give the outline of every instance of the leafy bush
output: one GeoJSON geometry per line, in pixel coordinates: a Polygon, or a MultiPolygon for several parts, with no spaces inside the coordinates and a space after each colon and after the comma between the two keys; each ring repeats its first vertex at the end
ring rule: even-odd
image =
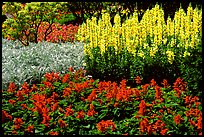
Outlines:
{"type": "Polygon", "coordinates": [[[12,17],[5,20],[7,21],[3,22],[2,33],[4,37],[5,38],[9,37],[10,38],[19,40],[23,45],[28,46],[30,42],[38,43],[38,29],[42,22],[46,22],[48,23],[48,27],[46,28],[44,39],[46,42],[46,37],[53,31],[50,28],[54,22],[54,18],[58,17],[60,11],[61,11],[63,3],[55,2],[33,2],[25,4],[21,4],[16,2],[5,2],[3,6],[2,7],[3,14],[8,14],[12,15],[12,17]]]}
{"type": "Polygon", "coordinates": [[[103,80],[103,79],[115,81],[116,79],[120,81],[124,78],[128,79],[128,82],[134,83],[134,77],[140,75],[143,79],[144,84],[153,78],[160,82],[164,79],[168,79],[171,84],[179,77],[185,78],[185,81],[189,81],[189,89],[195,92],[195,88],[199,92],[201,91],[200,84],[202,79],[201,75],[202,68],[200,67],[201,61],[201,51],[202,43],[201,45],[202,34],[201,30],[202,26],[201,16],[203,10],[193,9],[190,5],[187,10],[187,15],[181,7],[175,14],[174,19],[169,18],[165,20],[163,11],[157,4],[155,7],[150,10],[145,11],[141,21],[138,20],[138,13],[134,12],[132,16],[122,23],[118,13],[114,18],[114,23],[113,27],[110,21],[111,17],[109,13],[103,13],[101,18],[97,20],[96,16],[86,20],[86,23],[80,25],[77,36],[79,40],[85,42],[84,51],[85,49],[87,67],[86,68],[88,74],[93,75],[93,78],[103,80]],[[189,58],[191,58],[190,62],[187,63],[189,58]],[[192,69],[197,69],[191,73],[192,69]]]}
{"type": "Polygon", "coordinates": [[[18,85],[20,85],[24,83],[24,81],[27,81],[28,83],[33,82],[37,80],[40,81],[41,77],[43,76],[45,72],[49,72],[53,70],[61,72],[66,71],[68,67],[72,66],[76,68],[81,67],[84,62],[83,57],[84,59],[83,45],[80,43],[72,43],[74,44],[67,43],[57,44],[46,42],[42,42],[37,44],[31,43],[32,44],[28,47],[23,47],[18,41],[14,41],[3,39],[2,40],[2,85],[3,89],[7,88],[10,82],[14,82],[18,85]]]}
{"type": "Polygon", "coordinates": [[[20,88],[16,88],[15,84],[11,82],[7,92],[5,89],[2,93],[2,126],[4,135],[10,135],[14,134],[23,135],[104,135],[154,135],[202,135],[202,100],[196,96],[189,96],[186,90],[186,83],[180,78],[177,79],[172,86],[168,84],[167,80],[163,80],[162,85],[164,86],[158,86],[157,82],[152,79],[151,82],[141,85],[141,78],[136,76],[137,87],[132,88],[126,87],[126,80],[122,80],[119,85],[115,83],[90,79],[84,76],[84,72],[82,69],[75,71],[71,66],[68,73],[62,75],[59,73],[46,73],[41,83],[36,85],[29,85],[25,82],[20,88]]]}

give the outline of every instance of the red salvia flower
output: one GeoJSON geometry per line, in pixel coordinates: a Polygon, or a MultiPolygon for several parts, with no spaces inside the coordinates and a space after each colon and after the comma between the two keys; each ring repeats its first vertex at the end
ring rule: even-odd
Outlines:
{"type": "Polygon", "coordinates": [[[64,83],[68,81],[70,77],[70,75],[69,74],[65,74],[62,80],[62,83],[64,83]]]}
{"type": "Polygon", "coordinates": [[[30,125],[29,127],[28,125],[27,131],[31,133],[35,132],[34,131],[34,125],[30,125]]]}
{"type": "Polygon", "coordinates": [[[181,90],[178,88],[174,88],[175,92],[176,90],[177,96],[179,99],[181,95],[181,90]]]}
{"type": "Polygon", "coordinates": [[[148,120],[149,119],[145,118],[143,120],[139,122],[140,128],[141,133],[142,132],[146,132],[147,128],[149,124],[148,120]]]}
{"type": "Polygon", "coordinates": [[[76,118],[81,119],[83,119],[85,114],[86,113],[82,110],[78,112],[77,111],[77,115],[76,118]]]}
{"type": "Polygon", "coordinates": [[[158,99],[161,97],[162,92],[160,87],[156,85],[155,90],[156,91],[155,98],[158,99]]]}
{"type": "Polygon", "coordinates": [[[15,119],[14,120],[14,125],[15,129],[20,129],[21,125],[24,123],[22,119],[23,118],[17,118],[15,119]]]}
{"type": "Polygon", "coordinates": [[[141,79],[138,75],[135,79],[135,80],[137,84],[141,84],[141,79]]]}
{"type": "Polygon", "coordinates": [[[66,111],[65,116],[69,116],[74,114],[74,112],[71,108],[71,107],[70,105],[67,109],[66,107],[66,111]]]}
{"type": "Polygon", "coordinates": [[[50,75],[50,73],[46,73],[45,76],[46,80],[49,82],[53,82],[54,80],[53,81],[53,76],[54,72],[53,71],[50,75]]]}
{"type": "Polygon", "coordinates": [[[6,122],[7,117],[9,120],[12,120],[12,116],[8,114],[5,110],[2,110],[2,122],[3,124],[5,120],[6,122]]]}
{"type": "Polygon", "coordinates": [[[116,126],[113,121],[112,123],[112,120],[109,120],[105,121],[104,120],[100,121],[97,125],[97,129],[102,132],[105,132],[109,127],[113,127],[111,129],[113,132],[116,128],[116,126]]]}
{"type": "Polygon", "coordinates": [[[184,119],[182,119],[179,113],[178,115],[174,117],[174,121],[177,125],[181,123],[180,122],[184,119]]]}
{"type": "Polygon", "coordinates": [[[150,84],[152,88],[153,87],[157,85],[157,84],[155,80],[153,79],[152,79],[150,84]]]}
{"type": "Polygon", "coordinates": [[[37,91],[38,89],[36,85],[34,83],[31,88],[30,92],[37,91]]]}
{"type": "Polygon", "coordinates": [[[165,78],[161,84],[165,87],[163,88],[167,88],[171,85],[169,85],[167,80],[165,78]]]}
{"type": "Polygon", "coordinates": [[[49,88],[54,89],[54,87],[51,82],[46,82],[45,81],[41,82],[45,85],[45,88],[49,88]]]}
{"type": "Polygon", "coordinates": [[[65,88],[63,92],[63,97],[69,96],[70,95],[72,90],[70,89],[72,88],[65,88]]]}
{"type": "Polygon", "coordinates": [[[88,97],[88,101],[91,102],[96,99],[97,95],[96,93],[96,89],[93,89],[92,92],[88,97]]]}
{"type": "Polygon", "coordinates": [[[51,108],[52,108],[52,112],[56,111],[58,107],[58,102],[54,104],[51,108]]]}
{"type": "Polygon", "coordinates": [[[198,123],[197,124],[197,128],[198,130],[202,130],[202,116],[200,115],[201,116],[197,119],[198,123]]]}
{"type": "Polygon", "coordinates": [[[21,104],[22,109],[27,109],[27,105],[25,104],[21,104]]]}
{"type": "Polygon", "coordinates": [[[140,115],[144,115],[144,114],[146,110],[146,104],[144,100],[141,100],[140,104],[139,105],[139,109],[138,114],[140,115]]]}
{"type": "Polygon", "coordinates": [[[18,90],[17,94],[15,95],[18,97],[17,100],[22,101],[24,99],[24,95],[22,91],[18,90]]]}
{"type": "Polygon", "coordinates": [[[168,131],[167,127],[166,129],[162,129],[160,132],[161,135],[166,135],[166,134],[168,131]]]}
{"type": "Polygon", "coordinates": [[[28,86],[27,82],[24,82],[23,86],[22,84],[22,92],[27,95],[29,94],[29,84],[28,86]]]}
{"type": "Polygon", "coordinates": [[[186,87],[186,85],[187,83],[182,80],[184,79],[178,78],[177,78],[173,86],[173,88],[177,88],[182,91],[185,91],[186,87]]]}
{"type": "Polygon", "coordinates": [[[49,122],[51,118],[45,114],[43,114],[43,121],[40,123],[44,124],[47,128],[49,126],[49,122]]]}
{"type": "Polygon", "coordinates": [[[196,123],[192,120],[190,118],[189,123],[190,121],[190,125],[195,126],[196,126],[196,123]]]}
{"type": "Polygon", "coordinates": [[[53,131],[49,132],[49,135],[58,135],[58,132],[56,131],[53,131]]]}
{"type": "Polygon", "coordinates": [[[149,84],[144,84],[146,85],[142,85],[142,91],[145,92],[146,92],[148,87],[149,87],[149,84]]]}
{"type": "Polygon", "coordinates": [[[9,86],[7,91],[12,93],[18,88],[16,87],[14,82],[11,82],[9,86]]]}
{"type": "Polygon", "coordinates": [[[67,125],[64,121],[60,119],[61,120],[58,120],[59,123],[61,128],[63,128],[67,126],[67,125]]]}
{"type": "Polygon", "coordinates": [[[15,105],[13,104],[16,103],[16,101],[12,99],[8,100],[8,101],[11,105],[15,105]]]}
{"type": "Polygon", "coordinates": [[[88,115],[89,117],[92,116],[97,113],[94,109],[94,108],[93,104],[90,104],[90,109],[88,111],[88,115]]]}

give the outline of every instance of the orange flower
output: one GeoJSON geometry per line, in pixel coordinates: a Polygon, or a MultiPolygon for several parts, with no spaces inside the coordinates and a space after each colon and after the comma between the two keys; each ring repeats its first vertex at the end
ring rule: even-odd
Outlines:
{"type": "Polygon", "coordinates": [[[177,96],[179,99],[181,95],[181,90],[178,88],[174,88],[175,92],[176,90],[177,96]]]}
{"type": "Polygon", "coordinates": [[[138,75],[135,79],[135,80],[137,84],[141,84],[141,79],[138,75]]]}
{"type": "Polygon", "coordinates": [[[64,121],[60,119],[61,120],[58,120],[59,123],[61,128],[63,128],[67,126],[67,125],[64,121]]]}
{"type": "Polygon", "coordinates": [[[174,121],[176,124],[180,124],[180,123],[183,119],[181,117],[179,113],[178,115],[174,117],[174,121]]]}
{"type": "Polygon", "coordinates": [[[190,121],[190,125],[195,126],[196,126],[196,123],[192,120],[190,118],[189,123],[190,121]]]}
{"type": "Polygon", "coordinates": [[[198,123],[197,124],[197,128],[198,130],[202,130],[202,116],[200,115],[201,116],[197,119],[198,123]]]}
{"type": "Polygon", "coordinates": [[[51,82],[43,82],[45,81],[41,82],[44,84],[46,88],[49,88],[54,89],[54,87],[51,82]]]}

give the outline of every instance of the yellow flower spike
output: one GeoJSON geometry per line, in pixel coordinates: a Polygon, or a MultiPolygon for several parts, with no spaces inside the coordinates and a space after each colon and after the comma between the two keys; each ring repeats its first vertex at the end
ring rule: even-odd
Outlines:
{"type": "Polygon", "coordinates": [[[186,56],[190,56],[190,53],[187,51],[185,51],[183,56],[185,59],[186,56]]]}

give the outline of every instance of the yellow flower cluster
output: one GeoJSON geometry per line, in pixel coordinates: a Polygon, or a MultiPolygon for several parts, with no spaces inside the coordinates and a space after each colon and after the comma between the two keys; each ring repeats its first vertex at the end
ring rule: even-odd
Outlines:
{"type": "Polygon", "coordinates": [[[165,21],[164,16],[164,12],[158,5],[154,5],[156,6],[150,10],[149,9],[145,11],[141,21],[138,20],[138,13],[136,10],[131,17],[121,24],[121,19],[118,13],[114,18],[114,25],[111,24],[110,19],[110,14],[103,12],[102,15],[102,19],[97,20],[93,16],[91,20],[87,19],[86,23],[82,24],[79,28],[77,36],[79,40],[86,43],[85,47],[85,54],[91,54],[90,49],[99,46],[102,55],[106,51],[108,46],[114,47],[116,54],[120,53],[123,48],[127,48],[128,52],[133,54],[135,56],[140,56],[144,59],[144,52],[148,52],[151,57],[153,57],[161,46],[166,46],[168,51],[166,53],[170,63],[172,63],[175,55],[173,53],[171,49],[175,47],[182,47],[186,49],[183,54],[183,57],[190,56],[190,53],[187,52],[188,48],[194,48],[201,42],[202,32],[202,10],[194,9],[189,5],[186,13],[181,7],[175,14],[174,19],[169,18],[165,21]]]}

